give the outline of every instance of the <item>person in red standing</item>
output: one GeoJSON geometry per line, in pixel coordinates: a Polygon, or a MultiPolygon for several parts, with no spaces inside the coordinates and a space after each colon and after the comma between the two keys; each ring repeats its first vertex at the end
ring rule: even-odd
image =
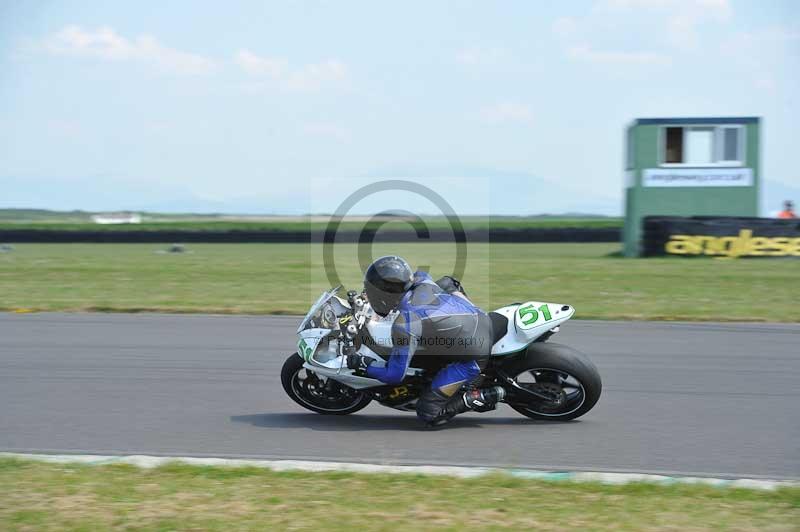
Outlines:
{"type": "Polygon", "coordinates": [[[784,203],[784,209],[778,213],[778,218],[783,219],[796,219],[797,216],[794,210],[794,203],[790,200],[786,200],[784,203]]]}

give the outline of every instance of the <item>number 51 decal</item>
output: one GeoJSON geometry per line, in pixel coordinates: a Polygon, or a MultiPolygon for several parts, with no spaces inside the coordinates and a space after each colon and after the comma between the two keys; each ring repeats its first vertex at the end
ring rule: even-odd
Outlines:
{"type": "Polygon", "coordinates": [[[540,312],[544,322],[552,320],[547,304],[542,304],[538,308],[531,304],[519,308],[518,311],[521,325],[526,326],[535,324],[539,320],[540,312]]]}

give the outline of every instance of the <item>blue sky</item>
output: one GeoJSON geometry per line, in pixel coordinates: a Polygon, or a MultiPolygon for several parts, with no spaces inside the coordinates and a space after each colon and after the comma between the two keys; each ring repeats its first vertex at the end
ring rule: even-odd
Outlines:
{"type": "MultiPolygon", "coordinates": [[[[565,2],[145,2],[0,2],[0,206],[45,208],[199,210],[298,214],[332,207],[357,186],[386,177],[406,177],[432,185],[462,213],[514,214],[584,210],[613,214],[621,211],[623,127],[634,117],[754,115],[764,117],[763,174],[779,195],[800,187],[796,153],[800,131],[800,3],[795,1],[657,0],[600,0],[565,2]]],[[[375,202],[382,207],[410,208],[414,199],[389,195],[375,202]]]]}

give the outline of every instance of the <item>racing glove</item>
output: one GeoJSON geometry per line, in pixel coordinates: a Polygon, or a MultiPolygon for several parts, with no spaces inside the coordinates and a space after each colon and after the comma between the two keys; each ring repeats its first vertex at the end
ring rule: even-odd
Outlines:
{"type": "Polygon", "coordinates": [[[465,296],[467,296],[466,291],[463,286],[459,280],[453,277],[449,276],[445,276],[436,281],[437,285],[448,294],[458,293],[459,292],[465,296]]]}
{"type": "Polygon", "coordinates": [[[362,355],[354,354],[348,354],[346,359],[347,367],[354,370],[354,374],[360,376],[365,376],[367,368],[374,362],[374,359],[362,355]]]}

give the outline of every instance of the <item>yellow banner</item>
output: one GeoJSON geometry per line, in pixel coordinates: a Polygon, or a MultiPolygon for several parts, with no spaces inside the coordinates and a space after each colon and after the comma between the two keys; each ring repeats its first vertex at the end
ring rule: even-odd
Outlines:
{"type": "Polygon", "coordinates": [[[671,235],[665,246],[665,250],[668,254],[683,255],[700,255],[721,256],[733,258],[747,256],[800,256],[800,237],[765,237],[753,236],[753,231],[749,229],[742,229],[737,236],[683,235],[685,234],[671,235]]]}

